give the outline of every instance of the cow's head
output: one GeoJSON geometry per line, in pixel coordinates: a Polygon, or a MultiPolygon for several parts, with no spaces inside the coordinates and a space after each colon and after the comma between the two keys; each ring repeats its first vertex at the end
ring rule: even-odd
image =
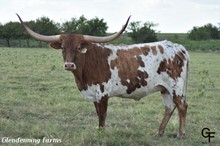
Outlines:
{"type": "Polygon", "coordinates": [[[28,34],[39,41],[50,42],[50,46],[55,49],[62,49],[63,56],[64,62],[64,67],[66,70],[73,71],[78,68],[76,67],[84,62],[83,61],[82,57],[83,58],[87,52],[88,48],[91,43],[105,43],[113,40],[119,37],[123,32],[127,26],[127,25],[129,21],[130,17],[128,18],[126,23],[119,32],[116,33],[112,35],[104,37],[91,36],[87,35],[73,34],[65,34],[49,36],[42,35],[37,33],[33,31],[25,24],[24,23],[18,14],[17,15],[21,23],[26,30],[28,34]]]}
{"type": "Polygon", "coordinates": [[[90,42],[86,41],[83,37],[82,35],[72,34],[67,35],[63,34],[64,35],[60,35],[59,41],[56,41],[50,42],[50,46],[55,49],[61,49],[64,61],[64,68],[67,70],[72,71],[81,66],[83,66],[85,54],[87,51],[90,45],[91,45],[90,42]]]}

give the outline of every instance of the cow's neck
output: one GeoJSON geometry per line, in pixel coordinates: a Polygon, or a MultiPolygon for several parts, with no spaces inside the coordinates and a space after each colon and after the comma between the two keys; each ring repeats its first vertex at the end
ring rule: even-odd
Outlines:
{"type": "Polygon", "coordinates": [[[75,78],[75,83],[76,81],[77,86],[80,91],[84,89],[85,88],[83,84],[81,83],[83,83],[82,74],[82,69],[78,69],[72,72],[75,78]]]}

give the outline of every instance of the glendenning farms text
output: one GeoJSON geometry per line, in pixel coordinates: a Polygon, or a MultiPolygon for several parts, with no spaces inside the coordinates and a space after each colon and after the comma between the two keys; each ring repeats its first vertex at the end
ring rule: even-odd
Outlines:
{"type": "Polygon", "coordinates": [[[60,143],[63,141],[60,139],[51,138],[43,137],[42,139],[28,138],[23,138],[19,137],[17,138],[3,137],[1,140],[2,143],[15,143],[20,144],[18,143],[23,144],[32,143],[32,144],[47,143],[47,144],[52,143],[60,143]]]}

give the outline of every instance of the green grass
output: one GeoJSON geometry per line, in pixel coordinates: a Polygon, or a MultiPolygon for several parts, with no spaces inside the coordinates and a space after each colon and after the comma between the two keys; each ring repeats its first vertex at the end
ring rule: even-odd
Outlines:
{"type": "Polygon", "coordinates": [[[186,40],[187,38],[187,33],[157,33],[157,36],[158,40],[166,40],[164,39],[169,40],[186,40]]]}
{"type": "MultiPolygon", "coordinates": [[[[186,137],[181,140],[174,138],[178,131],[178,116],[176,111],[170,121],[163,136],[158,138],[155,134],[163,117],[164,109],[162,98],[158,92],[144,98],[138,102],[132,100],[117,98],[111,98],[109,102],[108,114],[106,122],[106,130],[97,130],[98,121],[93,103],[85,101],[77,89],[75,84],[73,75],[63,69],[63,62],[60,51],[49,49],[42,49],[34,48],[30,49],[18,48],[0,48],[0,140],[4,137],[41,139],[44,137],[56,139],[61,139],[62,143],[53,143],[47,144],[42,142],[38,145],[63,145],[67,146],[80,145],[110,145],[125,146],[129,145],[134,146],[139,145],[174,146],[186,146],[209,145],[203,143],[208,141],[201,136],[201,131],[205,126],[216,132],[215,138],[210,140],[213,142],[210,145],[220,145],[220,70],[219,64],[220,58],[220,53],[212,53],[190,52],[191,62],[190,71],[189,90],[187,100],[189,104],[186,127],[186,137]]],[[[1,140],[0,144],[5,145],[1,140]]],[[[16,144],[7,144],[11,146],[16,144]]],[[[31,145],[30,143],[25,145],[31,145]]]]}
{"type": "Polygon", "coordinates": [[[174,40],[172,41],[180,44],[181,44],[187,48],[188,50],[195,51],[204,51],[208,52],[213,51],[220,51],[220,40],[205,40],[201,41],[189,40],[174,40]]]}

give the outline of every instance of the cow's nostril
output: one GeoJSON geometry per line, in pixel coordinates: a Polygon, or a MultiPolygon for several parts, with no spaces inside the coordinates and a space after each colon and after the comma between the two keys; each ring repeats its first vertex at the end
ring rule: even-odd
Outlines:
{"type": "Polygon", "coordinates": [[[75,65],[75,64],[71,62],[68,62],[64,64],[65,71],[66,70],[74,70],[76,66],[75,65]]]}
{"type": "Polygon", "coordinates": [[[63,66],[66,68],[69,66],[66,64],[63,66]]]}

